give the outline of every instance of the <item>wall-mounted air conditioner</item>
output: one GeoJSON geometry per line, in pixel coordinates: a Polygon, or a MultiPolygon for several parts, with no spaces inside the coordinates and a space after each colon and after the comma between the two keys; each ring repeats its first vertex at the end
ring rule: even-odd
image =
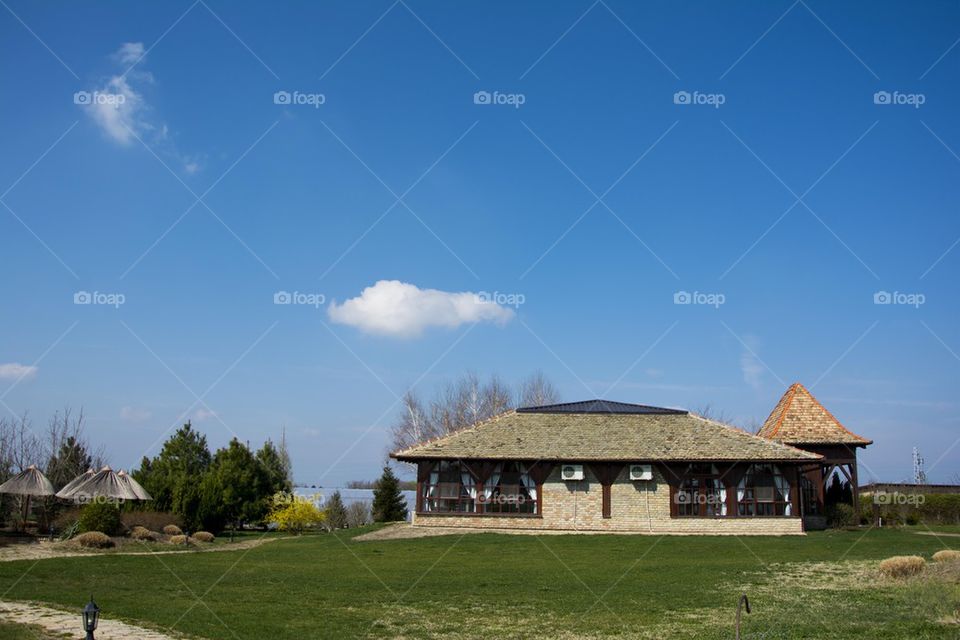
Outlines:
{"type": "Polygon", "coordinates": [[[579,464],[563,464],[561,470],[561,475],[563,480],[568,481],[578,481],[584,479],[583,465],[579,464]]]}
{"type": "Polygon", "coordinates": [[[653,480],[653,473],[651,465],[641,464],[636,464],[634,465],[630,465],[629,476],[631,481],[646,481],[653,480]]]}

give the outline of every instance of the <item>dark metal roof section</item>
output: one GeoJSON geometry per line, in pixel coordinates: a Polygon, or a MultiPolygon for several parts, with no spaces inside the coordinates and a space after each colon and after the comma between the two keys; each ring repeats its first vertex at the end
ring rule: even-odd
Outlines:
{"type": "Polygon", "coordinates": [[[596,399],[592,400],[530,407],[523,407],[515,410],[519,413],[552,413],[575,414],[626,414],[655,415],[660,414],[669,415],[688,414],[686,410],[673,409],[644,405],[596,399]]]}

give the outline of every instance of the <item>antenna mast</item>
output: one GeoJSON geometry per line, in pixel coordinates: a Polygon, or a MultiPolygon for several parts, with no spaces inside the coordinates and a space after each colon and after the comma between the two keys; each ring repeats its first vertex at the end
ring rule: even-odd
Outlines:
{"type": "Polygon", "coordinates": [[[914,483],[918,485],[927,484],[927,479],[924,469],[924,460],[921,456],[917,447],[914,447],[912,455],[913,457],[914,483]]]}

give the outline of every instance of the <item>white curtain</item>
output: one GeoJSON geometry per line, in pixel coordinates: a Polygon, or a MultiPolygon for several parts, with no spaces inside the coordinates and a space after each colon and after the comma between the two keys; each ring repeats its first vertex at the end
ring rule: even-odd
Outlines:
{"type": "Polygon", "coordinates": [[[495,487],[499,484],[502,468],[502,463],[498,463],[494,468],[494,469],[484,486],[484,498],[488,500],[492,498],[495,487]]]}
{"type": "Polygon", "coordinates": [[[433,511],[431,498],[435,496],[439,479],[439,463],[433,465],[428,478],[428,484],[423,505],[424,511],[433,511]]]}
{"type": "Polygon", "coordinates": [[[536,506],[538,497],[537,494],[536,484],[533,479],[529,475],[529,468],[525,467],[521,465],[519,468],[521,472],[521,481],[526,489],[530,497],[534,502],[534,513],[536,513],[536,506]]]}
{"type": "Polygon", "coordinates": [[[722,517],[727,515],[727,491],[725,486],[721,480],[717,480],[719,487],[720,506],[719,513],[722,517]]]}
{"type": "Polygon", "coordinates": [[[746,491],[746,484],[747,476],[752,474],[749,472],[742,476],[738,484],[737,493],[737,498],[738,504],[744,500],[746,491]]]}
{"type": "Polygon", "coordinates": [[[465,465],[461,465],[461,482],[463,486],[467,491],[472,501],[474,501],[470,508],[471,513],[476,510],[477,491],[474,477],[472,475],[468,470],[465,465]]]}
{"type": "Polygon", "coordinates": [[[792,516],[792,503],[790,499],[790,485],[786,478],[782,476],[779,467],[773,466],[772,468],[777,489],[781,495],[782,499],[786,502],[785,513],[786,516],[792,516]]]}

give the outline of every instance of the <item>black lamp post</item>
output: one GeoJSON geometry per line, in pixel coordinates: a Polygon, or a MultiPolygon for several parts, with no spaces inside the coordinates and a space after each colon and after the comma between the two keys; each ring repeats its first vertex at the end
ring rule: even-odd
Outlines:
{"type": "Polygon", "coordinates": [[[82,613],[84,629],[86,632],[86,640],[95,640],[93,632],[97,629],[100,611],[100,609],[93,600],[92,595],[90,601],[83,609],[82,613]]]}

